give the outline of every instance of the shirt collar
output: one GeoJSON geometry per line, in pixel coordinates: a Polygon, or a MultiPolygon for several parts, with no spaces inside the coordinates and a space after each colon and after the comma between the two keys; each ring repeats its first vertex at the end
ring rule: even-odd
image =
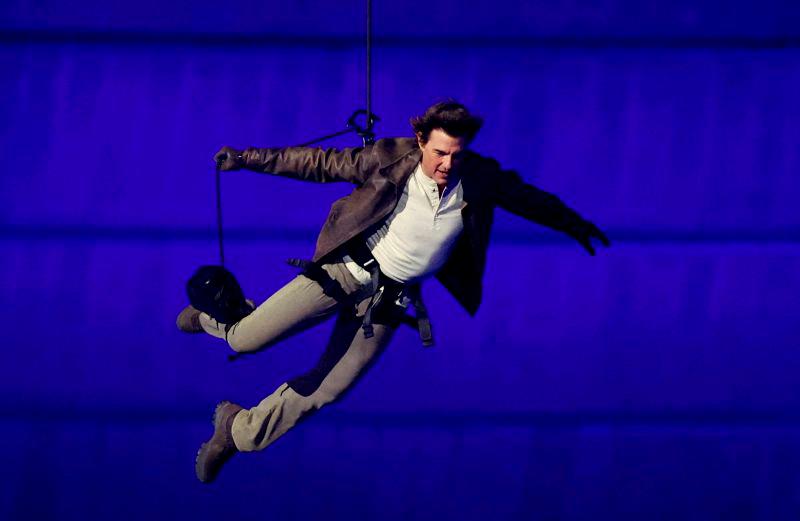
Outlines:
{"type": "Polygon", "coordinates": [[[430,191],[434,189],[438,189],[436,182],[431,178],[429,177],[423,172],[421,162],[419,162],[415,170],[414,174],[418,181],[426,191],[430,191]]]}
{"type": "MultiPolygon", "coordinates": [[[[412,175],[417,179],[420,186],[424,189],[426,193],[431,193],[436,192],[437,200],[439,196],[438,191],[438,186],[434,180],[423,173],[421,162],[417,164],[417,166],[412,175]]],[[[457,181],[446,189],[445,195],[455,191],[461,183],[461,178],[459,177],[457,181]]]]}

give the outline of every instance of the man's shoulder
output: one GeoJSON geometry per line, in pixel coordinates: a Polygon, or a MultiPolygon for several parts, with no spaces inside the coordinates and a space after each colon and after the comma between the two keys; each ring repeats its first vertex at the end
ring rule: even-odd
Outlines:
{"type": "Polygon", "coordinates": [[[421,156],[421,152],[416,140],[413,138],[385,138],[376,141],[372,147],[373,153],[381,170],[388,168],[394,165],[405,165],[410,162],[418,162],[421,156]]]}
{"type": "Polygon", "coordinates": [[[396,138],[384,138],[377,140],[373,146],[375,151],[379,156],[387,158],[395,158],[400,157],[418,148],[416,139],[407,137],[400,137],[396,138]]]}

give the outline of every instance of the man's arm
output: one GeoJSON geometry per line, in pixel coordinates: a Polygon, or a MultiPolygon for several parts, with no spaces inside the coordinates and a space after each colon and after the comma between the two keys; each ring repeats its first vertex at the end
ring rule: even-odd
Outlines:
{"type": "Polygon", "coordinates": [[[323,183],[327,182],[344,181],[360,184],[379,166],[371,145],[368,147],[346,148],[342,150],[301,147],[273,148],[248,148],[243,151],[224,146],[214,157],[215,162],[221,162],[221,170],[238,170],[244,168],[258,172],[270,173],[302,180],[323,183]]]}
{"type": "Polygon", "coordinates": [[[610,246],[610,242],[603,232],[592,223],[584,219],[576,212],[563,203],[558,197],[522,181],[519,175],[515,171],[502,170],[498,168],[494,176],[497,181],[494,185],[496,189],[495,196],[499,206],[517,215],[567,234],[579,242],[589,254],[594,255],[595,251],[591,242],[592,238],[598,239],[605,247],[610,246]]]}

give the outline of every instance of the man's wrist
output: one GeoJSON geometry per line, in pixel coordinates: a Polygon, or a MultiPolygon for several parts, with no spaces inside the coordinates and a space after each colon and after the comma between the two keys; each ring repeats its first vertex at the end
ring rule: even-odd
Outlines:
{"type": "Polygon", "coordinates": [[[258,158],[258,149],[254,147],[249,147],[238,153],[236,160],[237,165],[241,168],[245,168],[249,166],[253,161],[253,160],[258,158]]]}

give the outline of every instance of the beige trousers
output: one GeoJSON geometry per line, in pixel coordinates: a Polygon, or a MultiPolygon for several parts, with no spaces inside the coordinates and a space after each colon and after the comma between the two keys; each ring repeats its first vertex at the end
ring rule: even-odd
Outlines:
{"type": "Polygon", "coordinates": [[[370,284],[360,285],[342,262],[335,262],[321,266],[327,274],[340,285],[348,300],[340,302],[324,292],[322,286],[304,275],[299,275],[226,332],[226,327],[203,313],[199,319],[204,330],[211,335],[225,339],[236,352],[251,352],[271,345],[284,338],[308,328],[338,312],[336,323],[326,349],[317,366],[307,373],[284,383],[256,406],[237,413],[232,426],[232,433],[235,444],[240,451],[251,451],[264,449],[304,418],[318,409],[342,396],[352,385],[389,342],[395,329],[380,323],[374,324],[374,336],[366,339],[360,327],[364,310],[375,289],[370,284]]]}

